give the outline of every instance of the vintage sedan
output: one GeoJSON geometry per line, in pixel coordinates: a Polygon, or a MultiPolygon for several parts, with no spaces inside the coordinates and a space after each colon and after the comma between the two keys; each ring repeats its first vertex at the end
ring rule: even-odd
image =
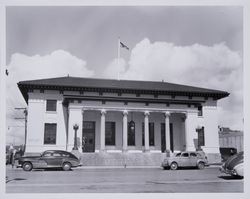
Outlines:
{"type": "Polygon", "coordinates": [[[163,169],[167,169],[169,168],[172,170],[176,170],[180,167],[196,167],[199,169],[204,169],[205,165],[207,165],[208,161],[207,162],[207,157],[198,152],[191,152],[185,151],[187,152],[181,152],[169,157],[166,157],[162,163],[162,165],[163,169]]]}
{"type": "Polygon", "coordinates": [[[50,168],[61,168],[65,171],[67,171],[74,167],[80,166],[80,162],[78,158],[76,156],[69,152],[60,150],[48,150],[43,152],[40,156],[25,156],[18,158],[18,163],[17,167],[22,167],[24,171],[31,171],[32,169],[43,168],[41,169],[50,168]]]}
{"type": "Polygon", "coordinates": [[[244,161],[244,154],[243,152],[239,152],[239,153],[234,155],[227,160],[220,168],[220,171],[223,173],[229,174],[236,177],[244,177],[244,169],[243,165],[244,161]]]}

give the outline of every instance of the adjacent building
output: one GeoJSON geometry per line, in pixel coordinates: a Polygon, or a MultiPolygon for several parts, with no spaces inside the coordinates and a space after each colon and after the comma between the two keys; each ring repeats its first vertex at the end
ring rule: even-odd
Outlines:
{"type": "MultiPolygon", "coordinates": [[[[222,98],[227,97],[229,93],[222,91],[162,82],[101,79],[71,77],[62,77],[18,82],[18,86],[28,105],[28,120],[26,144],[26,153],[39,153],[48,149],[58,149],[70,151],[74,148],[74,143],[77,143],[77,149],[82,157],[86,157],[92,165],[123,165],[158,164],[167,151],[175,152],[186,150],[190,151],[203,150],[207,155],[210,162],[216,162],[220,161],[218,128],[217,101],[222,98]]],[[[88,161],[83,163],[88,165],[88,161]]]]}
{"type": "Polygon", "coordinates": [[[228,128],[223,127],[219,128],[219,143],[220,147],[225,148],[233,148],[237,149],[237,153],[238,152],[244,151],[244,138],[243,131],[232,130],[229,128],[228,128]]]}

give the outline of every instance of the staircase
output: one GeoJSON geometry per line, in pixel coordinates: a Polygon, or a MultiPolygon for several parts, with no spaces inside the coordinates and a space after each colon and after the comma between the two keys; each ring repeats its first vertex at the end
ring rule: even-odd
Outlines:
{"type": "Polygon", "coordinates": [[[119,166],[123,167],[130,166],[160,166],[162,161],[165,156],[165,154],[159,153],[82,153],[80,156],[80,160],[82,165],[85,166],[119,166]]]}

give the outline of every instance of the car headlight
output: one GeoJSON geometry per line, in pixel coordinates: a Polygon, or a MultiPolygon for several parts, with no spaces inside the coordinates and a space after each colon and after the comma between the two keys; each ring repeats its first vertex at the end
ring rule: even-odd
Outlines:
{"type": "Polygon", "coordinates": [[[236,170],[234,168],[231,173],[233,174],[231,175],[238,175],[236,170]]]}

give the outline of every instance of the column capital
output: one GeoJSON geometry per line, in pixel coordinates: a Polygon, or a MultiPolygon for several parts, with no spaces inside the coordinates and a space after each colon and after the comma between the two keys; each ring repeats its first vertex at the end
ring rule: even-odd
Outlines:
{"type": "Polygon", "coordinates": [[[105,115],[107,111],[104,109],[103,109],[99,112],[101,112],[101,115],[105,115]]]}
{"type": "Polygon", "coordinates": [[[171,113],[169,111],[165,111],[164,113],[165,117],[170,117],[171,113]]]}
{"type": "Polygon", "coordinates": [[[150,114],[150,112],[149,111],[145,111],[144,114],[145,116],[149,116],[150,114]]]}
{"type": "Polygon", "coordinates": [[[128,111],[127,110],[123,110],[123,115],[126,116],[128,115],[128,111]]]}

